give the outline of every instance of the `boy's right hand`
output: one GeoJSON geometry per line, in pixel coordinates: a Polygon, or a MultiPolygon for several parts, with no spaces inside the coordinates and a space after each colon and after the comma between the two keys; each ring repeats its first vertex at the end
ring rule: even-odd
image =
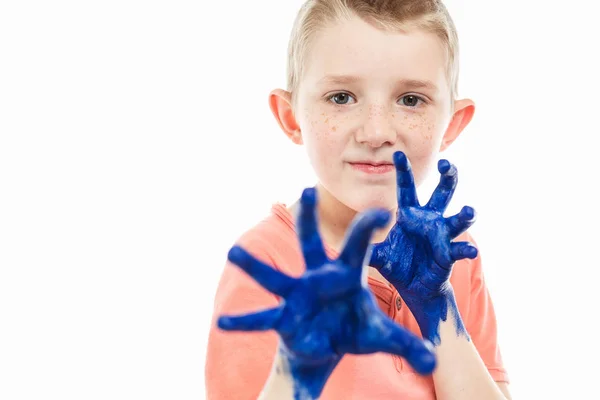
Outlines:
{"type": "Polygon", "coordinates": [[[345,353],[363,354],[385,352],[403,357],[421,374],[430,374],[435,366],[435,357],[431,345],[398,325],[380,310],[372,294],[360,280],[373,231],[386,225],[390,217],[386,210],[369,210],[356,217],[347,235],[345,244],[338,259],[332,261],[326,256],[318,230],[315,211],[316,201],[316,191],[312,188],[303,191],[298,220],[298,233],[306,263],[306,272],[299,278],[290,277],[261,262],[237,245],[231,249],[228,256],[230,261],[240,267],[266,289],[284,299],[278,307],[243,316],[220,316],[218,323],[220,328],[226,330],[256,331],[275,329],[280,337],[280,354],[294,381],[295,396],[310,394],[305,398],[318,398],[328,378],[345,353]]]}

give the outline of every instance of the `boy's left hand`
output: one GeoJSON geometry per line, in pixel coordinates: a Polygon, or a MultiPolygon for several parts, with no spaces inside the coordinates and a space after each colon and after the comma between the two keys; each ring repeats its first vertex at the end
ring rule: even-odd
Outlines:
{"type": "Polygon", "coordinates": [[[419,323],[423,336],[435,344],[439,342],[438,327],[440,320],[445,320],[449,306],[456,311],[453,292],[449,280],[451,269],[455,261],[466,258],[475,258],[478,252],[476,248],[467,242],[452,242],[452,240],[470,227],[475,221],[475,211],[466,205],[458,214],[445,218],[443,214],[454,192],[457,182],[457,168],[446,160],[439,160],[438,169],[441,175],[440,182],[426,205],[422,207],[418,202],[416,190],[409,160],[403,152],[395,152],[394,163],[396,167],[398,202],[397,221],[384,241],[374,245],[370,265],[376,268],[397,290],[419,323]]]}

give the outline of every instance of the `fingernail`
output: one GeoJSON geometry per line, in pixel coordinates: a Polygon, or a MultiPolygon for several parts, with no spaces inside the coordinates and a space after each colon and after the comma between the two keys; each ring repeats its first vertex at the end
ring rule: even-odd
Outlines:
{"type": "Polygon", "coordinates": [[[438,170],[441,174],[445,174],[450,169],[451,165],[448,160],[443,159],[438,161],[438,170]]]}

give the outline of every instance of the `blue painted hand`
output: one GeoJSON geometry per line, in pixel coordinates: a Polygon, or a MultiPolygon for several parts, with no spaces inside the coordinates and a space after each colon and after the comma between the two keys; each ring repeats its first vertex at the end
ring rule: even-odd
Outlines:
{"type": "Polygon", "coordinates": [[[419,324],[423,337],[438,345],[439,341],[439,323],[446,320],[449,308],[454,312],[457,322],[457,332],[467,335],[455,305],[453,290],[449,281],[451,270],[455,261],[466,258],[476,258],[478,250],[468,242],[452,242],[452,240],[470,227],[475,221],[475,211],[466,205],[458,214],[447,218],[443,216],[457,185],[457,168],[446,160],[439,160],[438,169],[441,175],[440,181],[426,206],[421,206],[418,201],[413,177],[409,160],[403,152],[395,152],[394,163],[396,167],[398,202],[397,221],[383,242],[375,244],[372,252],[370,265],[378,269],[382,275],[395,287],[410,309],[419,324]]]}
{"type": "Polygon", "coordinates": [[[280,338],[280,354],[285,358],[295,382],[295,392],[309,393],[313,398],[317,398],[331,373],[345,354],[365,354],[377,352],[386,352],[403,357],[421,374],[430,374],[435,366],[435,357],[431,345],[396,324],[381,311],[369,289],[361,281],[362,269],[368,257],[371,236],[375,229],[385,227],[390,217],[388,210],[372,209],[357,216],[348,231],[343,249],[337,260],[331,260],[326,256],[317,225],[316,210],[316,192],[312,187],[303,191],[298,219],[298,234],[306,264],[306,272],[299,278],[290,277],[257,260],[240,247],[234,246],[229,253],[229,260],[238,266],[265,288],[283,299],[278,307],[243,316],[220,316],[218,324],[221,329],[247,331],[276,330],[280,338]]]}

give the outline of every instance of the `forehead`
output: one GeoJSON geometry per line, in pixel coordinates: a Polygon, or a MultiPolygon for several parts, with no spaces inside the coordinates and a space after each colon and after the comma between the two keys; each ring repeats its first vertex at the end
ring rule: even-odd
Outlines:
{"type": "Polygon", "coordinates": [[[445,47],[439,38],[432,33],[414,29],[404,32],[380,30],[357,17],[330,24],[316,32],[306,55],[304,67],[305,80],[315,83],[328,75],[347,75],[389,82],[389,80],[404,79],[427,80],[434,82],[440,89],[447,87],[446,76],[447,61],[445,47]]]}

